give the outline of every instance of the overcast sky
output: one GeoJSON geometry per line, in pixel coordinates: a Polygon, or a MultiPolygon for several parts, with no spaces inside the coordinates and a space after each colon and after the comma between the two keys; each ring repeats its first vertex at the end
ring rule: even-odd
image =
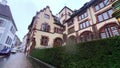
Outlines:
{"type": "Polygon", "coordinates": [[[39,11],[48,5],[49,7],[50,5],[50,8],[53,14],[55,15],[65,6],[66,6],[73,10],[78,9],[82,6],[87,2],[91,0],[6,0],[8,1],[8,5],[10,6],[12,14],[16,24],[18,30],[17,33],[16,33],[21,40],[23,39],[24,35],[26,35],[28,31],[28,29],[27,29],[29,24],[31,23],[32,17],[37,13],[35,12],[39,11]]]}

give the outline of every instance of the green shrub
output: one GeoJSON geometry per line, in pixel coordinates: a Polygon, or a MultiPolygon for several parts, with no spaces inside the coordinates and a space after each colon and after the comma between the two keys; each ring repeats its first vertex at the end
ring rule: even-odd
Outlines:
{"type": "Polygon", "coordinates": [[[39,59],[43,61],[53,65],[58,68],[120,68],[120,57],[119,59],[120,55],[120,37],[113,37],[111,38],[110,38],[98,40],[82,43],[79,43],[75,45],[66,46],[53,48],[43,49],[36,49],[32,51],[30,55],[39,59]]]}

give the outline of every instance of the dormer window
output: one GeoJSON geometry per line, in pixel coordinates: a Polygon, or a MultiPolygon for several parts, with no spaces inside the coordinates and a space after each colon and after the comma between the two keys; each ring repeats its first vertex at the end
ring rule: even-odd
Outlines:
{"type": "Polygon", "coordinates": [[[46,14],[43,16],[47,19],[50,19],[50,16],[47,14],[46,14]]]}

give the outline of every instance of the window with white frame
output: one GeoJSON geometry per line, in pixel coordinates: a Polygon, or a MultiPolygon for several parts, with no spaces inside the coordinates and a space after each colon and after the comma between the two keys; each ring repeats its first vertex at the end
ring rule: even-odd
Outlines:
{"type": "Polygon", "coordinates": [[[8,36],[5,43],[9,45],[11,45],[12,41],[11,37],[8,36]]]}
{"type": "Polygon", "coordinates": [[[12,26],[10,30],[14,35],[15,31],[15,30],[13,26],[12,26]]]}

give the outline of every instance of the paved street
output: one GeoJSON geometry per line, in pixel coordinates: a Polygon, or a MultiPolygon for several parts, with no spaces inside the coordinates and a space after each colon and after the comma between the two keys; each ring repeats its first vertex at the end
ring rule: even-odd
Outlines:
{"type": "Polygon", "coordinates": [[[32,68],[32,66],[29,61],[23,53],[18,53],[16,54],[12,54],[8,57],[0,58],[0,68],[32,68]]]}
{"type": "Polygon", "coordinates": [[[26,59],[26,55],[22,53],[15,53],[17,54],[12,54],[8,57],[4,57],[0,58],[0,68],[52,68],[50,67],[49,67],[42,63],[38,61],[34,61],[36,60],[29,58],[31,57],[27,58],[26,59]]]}

